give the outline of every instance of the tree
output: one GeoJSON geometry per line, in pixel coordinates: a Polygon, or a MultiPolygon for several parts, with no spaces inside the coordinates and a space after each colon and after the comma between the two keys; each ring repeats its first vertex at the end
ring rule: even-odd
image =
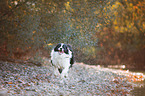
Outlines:
{"type": "Polygon", "coordinates": [[[106,63],[110,62],[113,64],[120,64],[125,61],[129,61],[127,57],[131,56],[137,52],[144,51],[145,46],[144,45],[145,41],[144,39],[145,33],[144,8],[145,2],[142,0],[91,0],[31,0],[4,0],[0,4],[2,7],[0,12],[1,36],[0,43],[1,48],[6,49],[8,53],[24,52],[25,54],[29,50],[36,50],[42,48],[46,48],[51,49],[55,44],[60,42],[67,43],[71,44],[76,52],[76,57],[82,57],[76,59],[80,61],[80,62],[85,61],[85,63],[94,63],[96,64],[101,61],[106,63]],[[111,62],[114,61],[114,63],[111,62]]]}

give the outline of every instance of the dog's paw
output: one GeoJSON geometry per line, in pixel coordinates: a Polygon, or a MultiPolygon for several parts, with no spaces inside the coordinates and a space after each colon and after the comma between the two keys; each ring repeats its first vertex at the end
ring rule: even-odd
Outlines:
{"type": "Polygon", "coordinates": [[[68,77],[68,73],[62,73],[61,76],[61,78],[67,78],[68,77]]]}
{"type": "Polygon", "coordinates": [[[56,71],[54,71],[54,76],[59,76],[60,74],[56,71]]]}

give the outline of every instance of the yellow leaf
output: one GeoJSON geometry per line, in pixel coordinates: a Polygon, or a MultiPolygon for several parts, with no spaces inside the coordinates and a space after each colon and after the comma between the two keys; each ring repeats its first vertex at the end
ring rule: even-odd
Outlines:
{"type": "Polygon", "coordinates": [[[76,26],[76,29],[80,28],[78,27],[80,26],[76,26]]]}
{"type": "Polygon", "coordinates": [[[11,8],[13,7],[9,6],[10,9],[13,9],[11,8]]]}
{"type": "Polygon", "coordinates": [[[145,21],[143,24],[143,29],[145,29],[145,21]]]}
{"type": "Polygon", "coordinates": [[[117,24],[117,20],[114,20],[114,24],[116,25],[117,24]]]}
{"type": "Polygon", "coordinates": [[[70,26],[72,29],[73,24],[71,24],[70,26]]]}
{"type": "Polygon", "coordinates": [[[66,10],[63,10],[64,13],[66,13],[66,10]]]}
{"type": "Polygon", "coordinates": [[[12,84],[12,82],[8,82],[8,84],[12,84]]]}
{"type": "Polygon", "coordinates": [[[33,34],[37,32],[35,31],[33,31],[33,34]]]}
{"type": "Polygon", "coordinates": [[[133,4],[131,3],[128,5],[131,7],[133,7],[133,4]]]}
{"type": "Polygon", "coordinates": [[[115,30],[118,30],[120,28],[117,26],[115,26],[115,30]]]}
{"type": "Polygon", "coordinates": [[[54,44],[50,43],[46,45],[48,45],[49,46],[54,44]]]}
{"type": "Polygon", "coordinates": [[[131,28],[131,25],[128,25],[129,28],[131,28]]]}
{"type": "Polygon", "coordinates": [[[70,2],[66,2],[68,3],[65,3],[65,6],[67,10],[70,10],[71,9],[70,4],[70,2]]]}
{"type": "Polygon", "coordinates": [[[99,14],[101,12],[97,10],[93,13],[95,14],[99,14]]]}
{"type": "Polygon", "coordinates": [[[115,45],[117,45],[117,47],[121,47],[121,43],[119,42],[115,45]]]}
{"type": "Polygon", "coordinates": [[[112,10],[115,6],[116,5],[112,5],[112,10]]]}

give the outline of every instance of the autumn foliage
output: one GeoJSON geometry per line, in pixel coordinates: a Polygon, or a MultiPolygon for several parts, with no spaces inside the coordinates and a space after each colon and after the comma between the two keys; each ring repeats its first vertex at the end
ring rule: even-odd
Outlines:
{"type": "Polygon", "coordinates": [[[37,52],[39,49],[44,50],[49,54],[52,47],[56,44],[60,42],[69,43],[73,46],[75,53],[76,61],[81,62],[92,64],[125,64],[132,67],[132,66],[140,68],[143,68],[145,63],[145,28],[145,0],[58,0],[2,0],[0,4],[1,7],[0,12],[0,25],[1,23],[0,32],[0,51],[2,56],[11,56],[15,57],[16,54],[22,54],[17,56],[20,57],[31,51],[37,52]]]}

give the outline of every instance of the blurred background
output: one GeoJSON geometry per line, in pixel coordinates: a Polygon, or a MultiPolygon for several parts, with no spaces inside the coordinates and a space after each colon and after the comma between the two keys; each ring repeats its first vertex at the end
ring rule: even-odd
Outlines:
{"type": "Polygon", "coordinates": [[[78,62],[83,62],[87,64],[100,65],[126,65],[128,68],[145,69],[145,0],[1,0],[0,3],[0,57],[3,58],[24,59],[25,60],[35,57],[39,61],[44,56],[50,59],[50,54],[51,50],[56,44],[61,42],[63,43],[72,44],[75,56],[75,60],[78,62]]]}

